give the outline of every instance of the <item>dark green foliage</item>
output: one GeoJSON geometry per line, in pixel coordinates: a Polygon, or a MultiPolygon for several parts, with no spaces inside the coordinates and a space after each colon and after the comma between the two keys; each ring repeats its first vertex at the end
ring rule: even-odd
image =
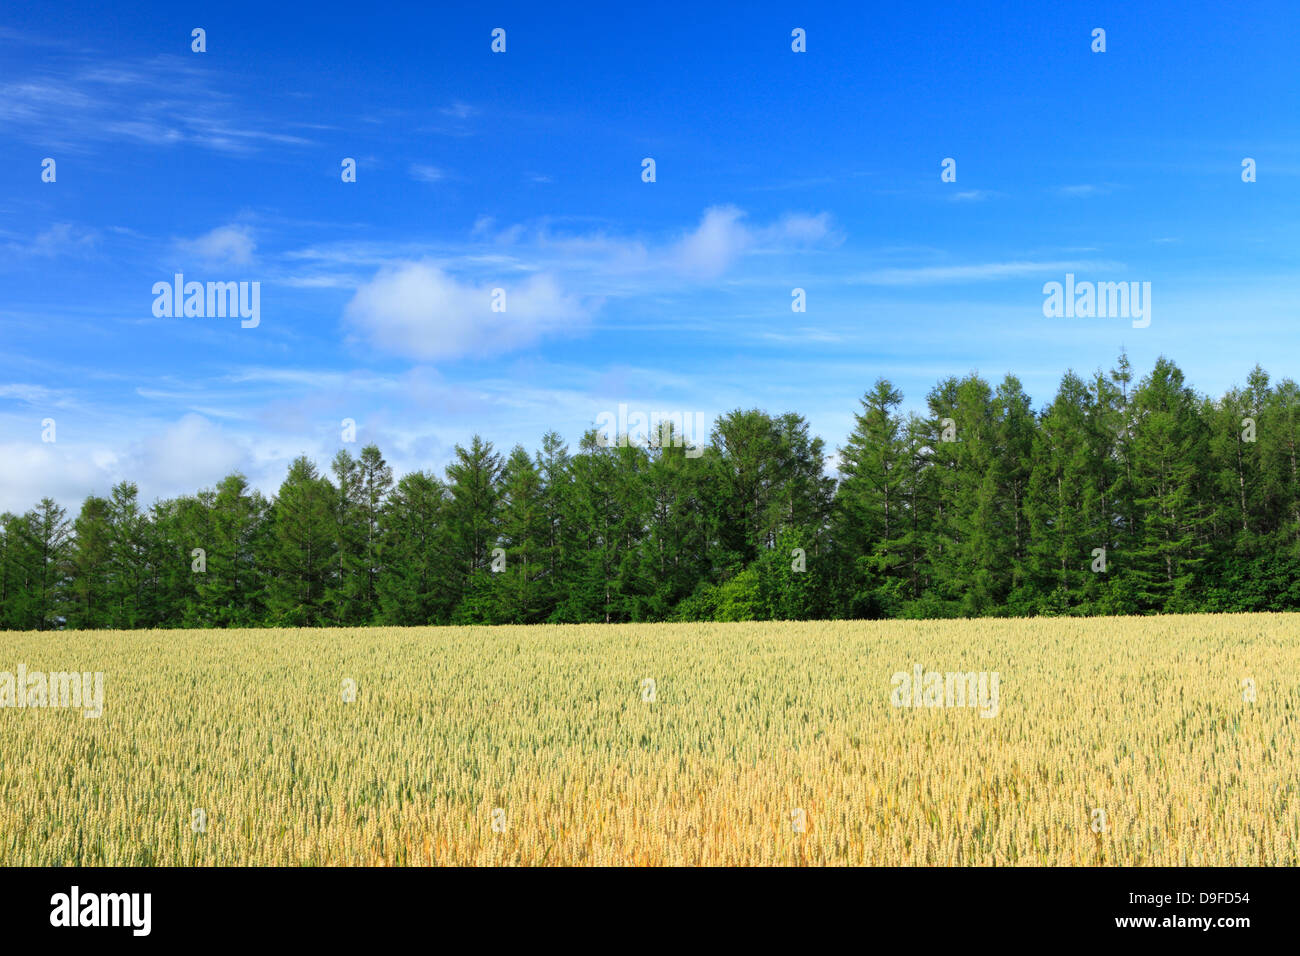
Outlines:
{"type": "Polygon", "coordinates": [[[70,527],[64,511],[51,498],[43,498],[37,507],[21,516],[6,514],[0,518],[0,626],[11,629],[45,630],[59,627],[66,619],[66,604],[70,591],[68,577],[71,548],[70,527]]]}
{"type": "Polygon", "coordinates": [[[379,575],[377,587],[379,599],[378,618],[384,622],[399,625],[444,624],[450,621],[459,595],[452,586],[453,574],[450,541],[445,515],[449,497],[446,487],[432,474],[417,471],[402,477],[386,501],[381,515],[378,554],[379,575]]]}
{"type": "Polygon", "coordinates": [[[339,570],[338,491],[327,479],[320,476],[314,464],[303,456],[293,462],[270,511],[271,532],[265,563],[268,580],[266,600],[268,622],[273,626],[306,626],[330,624],[336,621],[337,603],[331,608],[326,595],[338,587],[339,570]]]}
{"type": "Polygon", "coordinates": [[[67,598],[67,627],[77,629],[95,629],[109,626],[111,531],[110,502],[94,495],[87,497],[73,527],[73,540],[70,556],[70,580],[67,598]]]}

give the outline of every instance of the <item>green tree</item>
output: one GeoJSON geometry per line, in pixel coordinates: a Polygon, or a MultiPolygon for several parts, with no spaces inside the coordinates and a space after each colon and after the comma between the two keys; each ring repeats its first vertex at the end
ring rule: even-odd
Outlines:
{"type": "Polygon", "coordinates": [[[77,629],[98,629],[110,626],[112,593],[110,574],[112,554],[112,506],[108,499],[92,495],[86,498],[73,526],[73,539],[69,558],[70,574],[67,627],[77,629]]]}
{"type": "Polygon", "coordinates": [[[1191,594],[1207,550],[1203,531],[1209,519],[1203,473],[1208,442],[1207,429],[1198,414],[1198,399],[1184,383],[1182,372],[1171,362],[1161,356],[1151,374],[1143,379],[1133,398],[1132,473],[1135,509],[1140,521],[1140,533],[1131,555],[1127,573],[1146,609],[1158,611],[1175,611],[1191,609],[1191,594]]]}
{"type": "Polygon", "coordinates": [[[498,619],[503,623],[534,623],[545,617],[545,579],[548,572],[547,549],[551,529],[547,514],[542,476],[537,465],[522,446],[516,445],[505,463],[502,478],[499,520],[500,546],[504,552],[504,566],[497,575],[498,619]]]}
{"type": "Polygon", "coordinates": [[[205,551],[206,572],[194,576],[196,596],[188,616],[199,626],[254,626],[264,621],[265,566],[261,563],[273,536],[269,523],[269,504],[261,493],[252,488],[244,474],[232,473],[224,478],[213,492],[203,493],[199,498],[205,512],[202,521],[195,524],[190,535],[190,556],[196,547],[205,551]]]}
{"type": "Polygon", "coordinates": [[[267,611],[270,621],[278,626],[316,626],[332,623],[334,619],[325,596],[337,580],[337,538],[335,522],[337,491],[327,478],[322,477],[309,459],[302,455],[292,463],[269,512],[272,527],[267,564],[270,573],[266,596],[267,611]]]}
{"type": "Polygon", "coordinates": [[[121,629],[148,627],[153,623],[149,604],[151,571],[149,564],[150,550],[150,533],[147,514],[141,510],[138,499],[138,487],[132,482],[123,481],[112,487],[109,500],[109,627],[121,629]]]}
{"type": "Polygon", "coordinates": [[[460,594],[460,588],[453,583],[457,578],[446,519],[450,496],[442,482],[434,474],[418,471],[403,476],[387,499],[381,517],[381,532],[379,536],[379,563],[382,571],[376,584],[384,623],[407,626],[449,623],[460,594]]]}
{"type": "Polygon", "coordinates": [[[493,623],[496,611],[496,602],[490,568],[491,552],[498,544],[498,518],[502,461],[491,445],[475,434],[468,449],[459,445],[455,446],[455,459],[446,469],[450,498],[446,512],[452,559],[452,579],[461,596],[455,614],[456,623],[493,623]]]}
{"type": "Polygon", "coordinates": [[[855,617],[887,617],[896,613],[907,589],[908,565],[907,536],[911,527],[908,484],[913,475],[909,464],[912,453],[904,437],[904,425],[898,411],[903,395],[882,377],[864,397],[848,441],[839,451],[840,480],[835,500],[834,540],[843,557],[844,584],[849,598],[849,613],[855,617]]]}

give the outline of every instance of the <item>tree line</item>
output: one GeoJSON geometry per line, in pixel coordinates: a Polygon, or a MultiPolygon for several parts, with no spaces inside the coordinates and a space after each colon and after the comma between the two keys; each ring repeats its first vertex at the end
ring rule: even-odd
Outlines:
{"type": "Polygon", "coordinates": [[[268,500],[237,472],[199,493],[145,505],[129,480],[85,500],[75,518],[48,497],[24,515],[0,515],[0,629],[464,624],[1055,615],[1280,610],[1300,607],[1300,388],[1289,378],[1274,386],[1261,367],[1217,400],[1195,393],[1174,363],[1162,357],[1139,382],[1122,354],[1115,368],[1086,378],[1067,372],[1050,404],[1037,411],[1013,374],[994,387],[976,374],[944,379],[927,394],[925,413],[901,414],[903,395],[883,378],[864,395],[851,435],[838,451],[838,479],[826,474],[827,450],[802,416],[739,409],[718,417],[704,449],[686,449],[668,425],[657,442],[621,442],[590,430],[574,452],[552,431],[533,455],[518,445],[505,455],[476,435],[440,475],[420,470],[396,479],[377,446],[339,451],[326,473],[304,456],[293,461],[276,495],[268,500]]]}

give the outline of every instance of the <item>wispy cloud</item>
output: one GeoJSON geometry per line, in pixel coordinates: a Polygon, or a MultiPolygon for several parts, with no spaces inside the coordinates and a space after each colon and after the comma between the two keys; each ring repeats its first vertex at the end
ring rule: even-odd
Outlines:
{"type": "Polygon", "coordinates": [[[791,213],[765,223],[749,223],[745,211],[733,206],[708,207],[694,226],[653,238],[617,233],[606,229],[560,230],[551,219],[504,225],[491,216],[479,216],[465,241],[437,243],[338,242],[286,252],[285,262],[307,264],[307,270],[285,281],[305,286],[347,285],[330,280],[331,269],[389,268],[421,260],[450,275],[481,279],[514,275],[551,274],[568,287],[584,286],[594,296],[651,292],[669,285],[678,289],[683,281],[712,282],[737,267],[745,258],[821,249],[843,241],[829,214],[791,213]]]}
{"type": "Polygon", "coordinates": [[[1056,191],[1062,196],[1080,198],[1091,197],[1108,193],[1112,190],[1108,185],[1096,184],[1075,184],[1058,187],[1056,191]]]}
{"type": "Polygon", "coordinates": [[[46,67],[42,74],[0,85],[0,123],[8,127],[9,135],[74,152],[85,151],[89,142],[124,141],[156,146],[191,145],[226,153],[247,154],[266,146],[307,145],[311,140],[277,131],[241,103],[233,93],[221,87],[233,82],[229,74],[216,73],[179,56],[163,55],[147,61],[87,63],[73,59],[46,67]]]}
{"type": "Polygon", "coordinates": [[[990,281],[1047,273],[1123,268],[1119,263],[1100,261],[1055,261],[1045,262],[1023,261],[1008,261],[989,263],[880,269],[853,277],[848,281],[872,285],[897,286],[990,281]]]}
{"type": "Polygon", "coordinates": [[[460,101],[456,101],[448,106],[442,108],[438,111],[444,115],[460,120],[464,120],[479,113],[478,109],[469,104],[460,101]]]}
{"type": "Polygon", "coordinates": [[[29,255],[50,258],[64,255],[86,253],[95,248],[99,239],[99,232],[73,223],[56,223],[36,234],[32,239],[18,239],[5,243],[4,249],[11,255],[29,255]]]}
{"type": "Polygon", "coordinates": [[[20,402],[36,408],[72,407],[76,404],[74,398],[68,393],[41,385],[24,383],[15,383],[11,384],[0,384],[0,400],[8,400],[20,402]]]}
{"type": "Polygon", "coordinates": [[[412,179],[422,182],[429,183],[433,183],[441,181],[447,178],[445,172],[441,169],[435,166],[426,164],[411,164],[409,171],[412,179]]]}
{"type": "Polygon", "coordinates": [[[844,341],[844,335],[827,329],[809,327],[801,328],[785,332],[764,331],[757,333],[759,338],[784,344],[832,344],[844,341]]]}

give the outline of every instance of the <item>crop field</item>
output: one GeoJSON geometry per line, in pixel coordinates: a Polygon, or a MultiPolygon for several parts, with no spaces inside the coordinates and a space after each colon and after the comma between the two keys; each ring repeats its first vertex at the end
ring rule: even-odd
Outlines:
{"type": "Polygon", "coordinates": [[[1147,618],[549,626],[482,628],[0,633],[0,865],[725,865],[1297,865],[1299,840],[1300,620],[1287,614],[1147,618]],[[102,673],[102,701],[79,708],[51,677],[59,672],[102,673]]]}

